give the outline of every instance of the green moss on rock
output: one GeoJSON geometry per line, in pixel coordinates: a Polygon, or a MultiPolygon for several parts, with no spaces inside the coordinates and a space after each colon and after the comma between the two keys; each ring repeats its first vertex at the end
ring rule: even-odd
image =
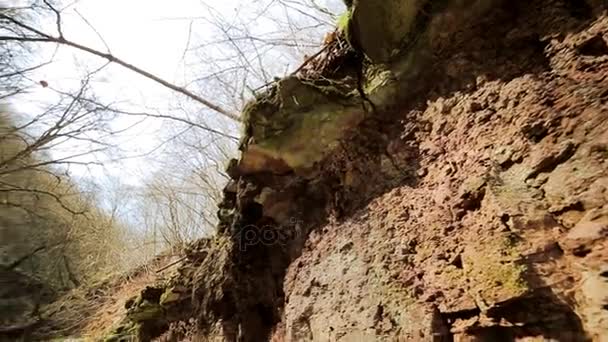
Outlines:
{"type": "Polygon", "coordinates": [[[409,1],[397,0],[386,0],[384,1],[355,1],[352,7],[352,18],[351,22],[353,39],[356,41],[356,45],[374,62],[386,62],[396,55],[414,27],[419,11],[428,0],[413,0],[409,1]]]}
{"type": "Polygon", "coordinates": [[[135,341],[139,340],[141,325],[138,323],[130,322],[119,326],[115,329],[107,336],[102,340],[105,342],[118,342],[135,341]]]}
{"type": "Polygon", "coordinates": [[[344,83],[340,80],[323,78],[313,81],[291,76],[278,81],[269,91],[247,105],[243,114],[246,124],[245,138],[241,147],[243,154],[238,167],[240,173],[245,174],[264,172],[282,174],[294,171],[304,173],[331,153],[342,138],[372,112],[372,106],[366,106],[370,101],[379,112],[403,100],[409,92],[415,92],[420,75],[433,52],[435,36],[450,28],[441,20],[434,20],[434,12],[450,12],[463,20],[489,6],[495,0],[488,0],[472,3],[446,0],[431,4],[428,0],[417,0],[411,1],[391,0],[381,1],[354,1],[337,23],[339,30],[345,30],[354,48],[365,54],[373,63],[365,63],[362,84],[358,85],[355,77],[344,83]],[[359,92],[360,88],[366,96],[364,100],[359,92]],[[423,6],[425,11],[430,9],[433,13],[422,13],[423,6]]]}
{"type": "Polygon", "coordinates": [[[138,322],[152,320],[157,320],[162,319],[163,315],[163,311],[161,306],[159,304],[150,302],[145,300],[129,311],[127,315],[129,319],[135,322],[138,322]]]}
{"type": "Polygon", "coordinates": [[[161,296],[159,302],[160,306],[165,306],[169,304],[180,300],[182,296],[181,295],[181,294],[176,291],[174,287],[173,287],[166,289],[166,290],[161,296]]]}
{"type": "Polygon", "coordinates": [[[479,296],[478,301],[480,305],[490,307],[497,303],[504,302],[511,299],[520,297],[527,293],[529,289],[524,277],[526,270],[526,266],[520,263],[521,256],[519,255],[515,241],[509,235],[503,235],[487,241],[481,241],[476,244],[468,245],[463,256],[463,263],[465,274],[471,285],[471,289],[472,293],[479,296]]]}
{"type": "Polygon", "coordinates": [[[349,23],[351,19],[352,13],[350,10],[347,10],[339,16],[337,22],[337,28],[339,32],[344,32],[345,34],[348,30],[349,23]]]}
{"type": "Polygon", "coordinates": [[[351,34],[351,30],[352,12],[349,8],[345,12],[340,15],[338,19],[336,24],[338,33],[342,35],[346,40],[351,47],[353,46],[351,34]]]}
{"type": "Polygon", "coordinates": [[[366,115],[366,111],[360,100],[351,92],[351,88],[337,82],[333,83],[317,84],[301,80],[295,77],[290,77],[280,81],[269,93],[266,97],[257,100],[246,107],[249,131],[249,144],[243,154],[239,167],[241,172],[248,173],[268,171],[278,173],[309,168],[322,159],[334,148],[347,131],[361,122],[366,115]]]}

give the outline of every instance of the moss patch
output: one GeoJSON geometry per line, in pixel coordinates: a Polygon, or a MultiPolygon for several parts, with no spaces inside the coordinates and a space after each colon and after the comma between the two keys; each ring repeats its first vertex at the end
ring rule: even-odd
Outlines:
{"type": "Polygon", "coordinates": [[[366,55],[374,62],[386,62],[398,52],[404,41],[414,26],[419,9],[423,6],[426,0],[413,0],[409,1],[395,0],[387,0],[383,1],[359,1],[355,3],[352,9],[352,30],[353,38],[366,55]]]}
{"type": "Polygon", "coordinates": [[[352,13],[350,10],[347,10],[339,16],[337,22],[337,28],[339,32],[347,33],[348,29],[349,23],[351,19],[352,13]]]}
{"type": "Polygon", "coordinates": [[[163,315],[163,311],[161,307],[158,303],[153,303],[147,300],[143,300],[135,307],[129,310],[127,314],[129,319],[135,322],[139,322],[151,320],[155,320],[162,319],[163,315]]]}
{"type": "Polygon", "coordinates": [[[336,25],[338,33],[342,35],[346,40],[351,47],[353,47],[351,27],[352,13],[351,9],[347,9],[344,13],[341,14],[337,21],[336,25]]]}
{"type": "Polygon", "coordinates": [[[159,303],[162,307],[166,305],[180,300],[182,296],[181,295],[180,293],[176,292],[174,288],[173,287],[168,289],[161,295],[159,303]]]}
{"type": "Polygon", "coordinates": [[[477,300],[480,307],[490,307],[495,304],[519,297],[528,292],[528,286],[523,277],[527,267],[519,263],[521,257],[517,249],[516,243],[510,235],[502,235],[489,240],[482,241],[468,245],[463,256],[463,263],[465,274],[471,285],[472,294],[478,297],[477,300]]]}
{"type": "Polygon", "coordinates": [[[239,167],[244,174],[267,171],[278,173],[309,168],[322,159],[337,146],[339,141],[347,131],[362,121],[366,114],[360,100],[352,92],[348,85],[335,82],[318,84],[301,80],[295,77],[282,79],[266,96],[248,105],[246,109],[250,131],[249,145],[244,152],[239,167]]]}
{"type": "Polygon", "coordinates": [[[140,335],[141,325],[137,323],[131,322],[120,326],[115,329],[107,336],[102,340],[105,342],[114,342],[133,341],[137,341],[140,335]]]}

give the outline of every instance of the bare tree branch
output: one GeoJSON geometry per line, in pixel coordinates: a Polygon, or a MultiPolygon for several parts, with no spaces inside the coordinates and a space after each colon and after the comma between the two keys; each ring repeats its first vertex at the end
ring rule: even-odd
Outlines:
{"type": "Polygon", "coordinates": [[[241,121],[238,115],[228,111],[221,107],[193,93],[182,87],[177,86],[153,74],[123,60],[109,53],[105,53],[67,39],[61,35],[58,37],[52,36],[19,21],[4,14],[0,14],[0,18],[5,19],[39,36],[32,36],[0,36],[0,41],[38,42],[42,42],[59,44],[69,46],[76,49],[105,59],[109,61],[120,65],[138,74],[156,82],[167,88],[184,95],[198,102],[220,114],[235,121],[241,121]]]}
{"type": "Polygon", "coordinates": [[[78,15],[93,31],[104,45],[108,53],[111,53],[109,46],[103,37],[87,19],[76,9],[74,9],[74,12],[78,14],[78,15]]]}

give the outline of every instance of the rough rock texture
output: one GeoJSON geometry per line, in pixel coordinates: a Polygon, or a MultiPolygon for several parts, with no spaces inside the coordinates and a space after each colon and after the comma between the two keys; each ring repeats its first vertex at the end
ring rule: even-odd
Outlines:
{"type": "Polygon", "coordinates": [[[246,108],[247,124],[241,159],[232,161],[228,171],[232,179],[224,191],[217,237],[192,245],[177,277],[133,299],[126,323],[112,336],[116,339],[137,335],[142,339],[209,341],[604,341],[608,336],[608,20],[605,1],[560,0],[411,2],[386,1],[381,9],[377,1],[355,0],[349,10],[348,39],[353,49],[325,64],[319,72],[331,81],[310,80],[312,73],[280,81],[246,108]],[[410,25],[400,26],[391,15],[385,22],[388,34],[378,47],[368,39],[382,31],[382,22],[364,16],[389,10],[410,25]]]}
{"type": "MultiPolygon", "coordinates": [[[[378,197],[346,219],[329,224],[311,234],[302,255],[291,264],[285,282],[285,309],[275,339],[288,341],[315,340],[321,341],[432,340],[479,341],[517,340],[602,341],[608,337],[608,153],[608,16],[592,19],[591,10],[581,14],[582,7],[558,6],[560,2],[534,1],[529,4],[505,6],[510,12],[496,13],[466,34],[438,58],[428,77],[436,82],[426,95],[402,110],[402,135],[389,141],[387,148],[398,152],[406,148],[416,151],[417,178],[378,197]],[[510,16],[512,24],[503,26],[497,24],[499,17],[510,16]]],[[[414,159],[396,160],[405,164],[414,159]]]]}

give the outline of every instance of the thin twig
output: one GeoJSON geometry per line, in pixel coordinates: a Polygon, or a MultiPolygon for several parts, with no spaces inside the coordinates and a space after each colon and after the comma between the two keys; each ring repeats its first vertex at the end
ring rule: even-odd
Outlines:
{"type": "Polygon", "coordinates": [[[297,74],[300,71],[308,64],[325,51],[331,46],[331,44],[327,44],[320,50],[316,53],[305,60],[302,65],[295,70],[295,71],[291,73],[292,76],[297,74]]]}
{"type": "Polygon", "coordinates": [[[76,9],[73,10],[78,14],[78,15],[94,32],[102,42],[104,45],[108,53],[111,53],[109,46],[103,37],[87,19],[76,9]]]}
{"type": "MultiPolygon", "coordinates": [[[[299,72],[307,65],[315,59],[329,48],[331,44],[327,44],[321,49],[313,55],[309,57],[294,71],[290,74],[290,76],[294,76],[295,75],[299,72]]],[[[257,91],[270,85],[276,82],[277,82],[277,80],[273,80],[273,81],[267,83],[254,89],[254,91],[257,91]]]]}
{"type": "Polygon", "coordinates": [[[182,87],[177,86],[153,74],[123,60],[109,53],[105,53],[67,39],[62,36],[56,37],[52,36],[34,28],[4,14],[0,14],[0,18],[8,20],[12,22],[16,25],[38,35],[40,37],[30,36],[25,37],[5,36],[0,36],[0,41],[42,42],[54,43],[69,46],[76,49],[105,59],[109,61],[120,65],[128,69],[160,84],[167,88],[184,95],[194,100],[234,121],[240,122],[241,118],[236,114],[229,111],[197,95],[182,87]]]}
{"type": "Polygon", "coordinates": [[[181,262],[187,259],[187,256],[184,256],[175,261],[157,270],[156,269],[156,273],[159,273],[181,262]]]}
{"type": "Polygon", "coordinates": [[[44,3],[55,13],[56,19],[56,25],[58,33],[60,38],[62,38],[64,37],[61,24],[61,15],[60,11],[59,11],[50,4],[47,0],[43,0],[44,3]]]}

